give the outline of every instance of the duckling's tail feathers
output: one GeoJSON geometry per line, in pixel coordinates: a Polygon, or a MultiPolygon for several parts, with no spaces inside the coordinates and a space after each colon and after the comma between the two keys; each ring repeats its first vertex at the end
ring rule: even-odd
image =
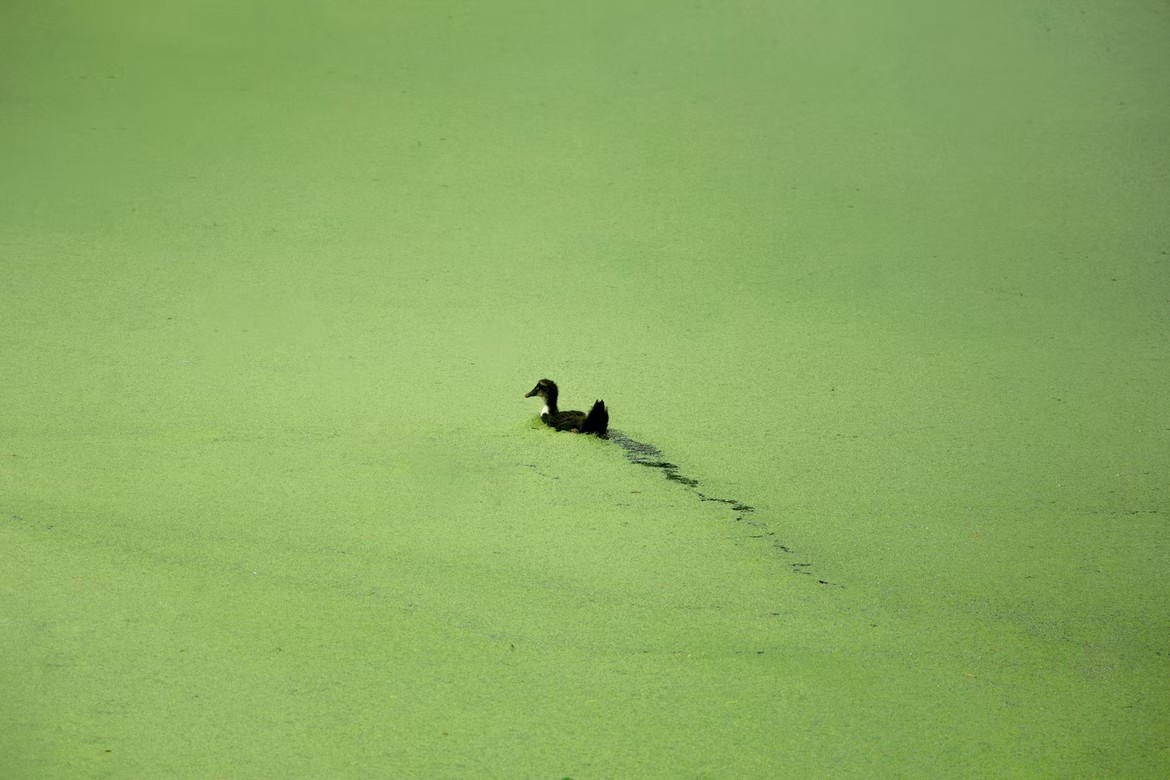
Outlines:
{"type": "Polygon", "coordinates": [[[598,399],[588,413],[581,429],[581,433],[593,433],[603,437],[606,434],[608,426],[609,416],[604,402],[598,399]]]}

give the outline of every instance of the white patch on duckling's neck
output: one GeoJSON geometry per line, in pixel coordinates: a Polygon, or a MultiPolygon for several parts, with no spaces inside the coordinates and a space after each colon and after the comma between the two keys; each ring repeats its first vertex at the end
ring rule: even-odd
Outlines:
{"type": "Polygon", "coordinates": [[[541,413],[541,417],[543,417],[549,414],[549,406],[546,404],[542,409],[541,413]]]}

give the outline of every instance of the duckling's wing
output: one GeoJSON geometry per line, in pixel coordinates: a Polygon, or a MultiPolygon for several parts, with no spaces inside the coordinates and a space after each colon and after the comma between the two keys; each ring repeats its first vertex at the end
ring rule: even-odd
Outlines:
{"type": "Polygon", "coordinates": [[[559,431],[567,431],[580,432],[586,420],[586,414],[580,411],[562,411],[554,415],[546,415],[545,423],[559,431]]]}

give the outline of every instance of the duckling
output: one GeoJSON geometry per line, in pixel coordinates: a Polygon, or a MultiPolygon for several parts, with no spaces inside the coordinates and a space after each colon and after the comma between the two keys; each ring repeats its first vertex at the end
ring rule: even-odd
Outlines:
{"type": "Polygon", "coordinates": [[[541,412],[541,420],[547,425],[559,431],[570,431],[580,433],[592,433],[602,437],[606,435],[608,424],[608,412],[603,401],[597,400],[587,414],[581,411],[559,411],[557,406],[558,390],[556,383],[548,379],[541,379],[525,397],[539,396],[546,404],[541,412]]]}

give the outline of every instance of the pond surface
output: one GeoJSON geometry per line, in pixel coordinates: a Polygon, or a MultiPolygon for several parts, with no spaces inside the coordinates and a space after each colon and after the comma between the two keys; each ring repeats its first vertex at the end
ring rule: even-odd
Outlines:
{"type": "Polygon", "coordinates": [[[874,10],[803,3],[367,4],[197,2],[19,5],[0,10],[0,313],[0,551],[0,764],[6,777],[1166,777],[1170,697],[1165,474],[1170,472],[1168,365],[1169,24],[1156,8],[1139,3],[1060,8],[1039,1],[964,8],[906,0],[874,10]],[[563,409],[606,400],[614,433],[606,440],[545,429],[525,391],[545,375],[559,382],[563,409]]]}

